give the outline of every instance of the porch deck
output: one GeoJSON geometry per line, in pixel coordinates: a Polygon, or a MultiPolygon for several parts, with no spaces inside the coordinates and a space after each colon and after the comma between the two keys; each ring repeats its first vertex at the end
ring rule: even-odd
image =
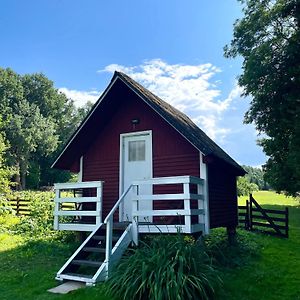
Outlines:
{"type": "MultiPolygon", "coordinates": [[[[140,233],[170,233],[180,231],[186,233],[192,233],[201,231],[208,234],[207,209],[207,201],[205,201],[205,184],[203,179],[198,178],[191,176],[178,176],[176,177],[168,177],[154,178],[147,180],[133,182],[124,194],[120,197],[115,206],[109,214],[112,218],[113,223],[125,221],[125,220],[134,224],[140,233]],[[157,187],[174,185],[181,186],[181,192],[177,193],[159,194],[143,194],[143,188],[147,185],[151,185],[151,191],[157,187]],[[171,202],[181,208],[163,209],[161,208],[153,209],[158,202],[161,203],[171,202]],[[124,216],[124,200],[132,202],[132,214],[129,218],[124,216]],[[143,209],[145,202],[151,202],[152,209],[143,209]]],[[[54,229],[59,230],[92,231],[102,223],[103,183],[101,180],[96,182],[60,183],[55,185],[56,196],[54,200],[55,201],[54,222],[54,229]],[[84,203],[95,203],[95,210],[83,210],[82,208],[84,203]],[[84,196],[84,191],[93,189],[94,197],[84,196]]]]}
{"type": "Polygon", "coordinates": [[[208,213],[208,208],[206,197],[205,183],[203,179],[190,176],[181,176],[177,177],[165,177],[133,182],[123,193],[102,223],[102,198],[103,182],[87,182],[59,184],[55,184],[56,196],[55,200],[54,229],[63,230],[92,231],[86,239],[57,273],[56,280],[72,280],[84,282],[88,285],[92,285],[101,280],[106,280],[109,276],[111,268],[120,258],[130,244],[139,245],[139,234],[150,233],[174,233],[179,232],[191,234],[196,233],[208,233],[209,228],[207,219],[208,213]],[[177,193],[153,193],[156,186],[181,185],[181,190],[177,193]],[[155,208],[155,202],[165,203],[179,202],[178,208],[172,209],[168,206],[155,208]],[[85,197],[83,190],[93,188],[96,192],[94,197],[85,197]],[[83,210],[82,203],[96,203],[94,210],[83,210]],[[131,215],[125,214],[124,205],[125,200],[132,206],[131,215]],[[70,209],[64,209],[63,203],[74,203],[70,209]],[[89,268],[88,273],[81,274],[81,270],[85,270],[86,266],[89,268]],[[71,196],[70,190],[82,191],[71,196]],[[86,221],[85,217],[92,217],[94,221],[86,221]],[[92,259],[97,254],[96,260],[92,259]],[[143,189],[145,185],[149,187],[143,189]],[[147,194],[142,191],[147,191],[147,194]]]}

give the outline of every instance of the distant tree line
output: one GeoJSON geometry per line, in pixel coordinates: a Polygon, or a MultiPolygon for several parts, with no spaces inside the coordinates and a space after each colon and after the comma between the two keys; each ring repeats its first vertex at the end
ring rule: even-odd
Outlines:
{"type": "Polygon", "coordinates": [[[271,189],[270,185],[265,181],[265,175],[264,171],[260,168],[243,165],[243,167],[247,173],[244,177],[239,177],[237,183],[238,192],[238,196],[245,195],[249,195],[249,194],[259,190],[267,190],[271,189]]]}
{"type": "Polygon", "coordinates": [[[41,73],[21,75],[8,68],[4,69],[0,68],[0,174],[3,181],[12,176],[14,183],[16,189],[37,188],[44,186],[51,185],[55,182],[61,182],[68,181],[71,177],[70,172],[51,169],[50,167],[55,158],[62,149],[65,143],[91,108],[92,104],[88,103],[83,108],[78,108],[74,105],[74,101],[69,99],[55,88],[53,82],[41,73]]]}

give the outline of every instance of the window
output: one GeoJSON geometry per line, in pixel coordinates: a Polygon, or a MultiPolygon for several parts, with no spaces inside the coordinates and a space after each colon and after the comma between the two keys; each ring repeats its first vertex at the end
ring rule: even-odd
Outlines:
{"type": "Polygon", "coordinates": [[[128,161],[145,161],[145,140],[141,140],[139,141],[129,141],[129,146],[128,144],[129,149],[128,154],[128,161]]]}

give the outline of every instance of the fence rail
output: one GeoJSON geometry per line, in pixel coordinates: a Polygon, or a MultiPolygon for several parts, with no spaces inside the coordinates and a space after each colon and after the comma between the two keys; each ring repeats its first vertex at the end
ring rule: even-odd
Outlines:
{"type": "Polygon", "coordinates": [[[8,199],[10,206],[16,213],[16,215],[20,216],[21,215],[28,215],[30,214],[30,210],[29,206],[30,200],[28,199],[14,198],[16,199],[8,199]]]}
{"type": "Polygon", "coordinates": [[[284,210],[266,209],[261,207],[253,197],[250,193],[249,201],[248,199],[245,206],[239,206],[239,214],[238,212],[239,220],[239,224],[247,230],[255,230],[266,231],[273,234],[283,237],[288,237],[289,231],[288,223],[289,219],[289,214],[287,206],[284,210]],[[273,229],[271,231],[265,229],[273,229]]]}

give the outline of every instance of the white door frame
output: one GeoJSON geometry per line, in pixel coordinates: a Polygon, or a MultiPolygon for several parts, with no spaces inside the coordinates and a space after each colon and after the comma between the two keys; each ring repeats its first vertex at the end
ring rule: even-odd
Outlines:
{"type": "MultiPolygon", "coordinates": [[[[140,136],[144,136],[147,135],[150,137],[150,141],[149,150],[151,154],[150,167],[150,176],[152,179],[153,175],[153,161],[152,142],[153,144],[152,135],[152,130],[148,130],[146,131],[142,131],[126,133],[120,134],[120,144],[119,165],[119,197],[122,195],[123,191],[124,180],[123,178],[124,160],[123,156],[124,152],[123,151],[124,145],[124,141],[126,137],[140,136]]],[[[121,221],[122,214],[124,209],[122,204],[120,211],[119,212],[119,218],[121,221]]]]}

